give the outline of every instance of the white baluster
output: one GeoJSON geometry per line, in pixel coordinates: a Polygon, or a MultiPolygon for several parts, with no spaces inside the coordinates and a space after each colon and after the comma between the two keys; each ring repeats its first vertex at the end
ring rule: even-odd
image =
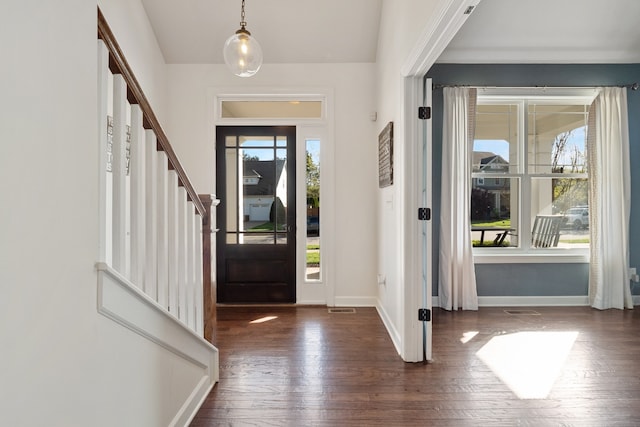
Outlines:
{"type": "Polygon", "coordinates": [[[187,193],[184,187],[179,187],[178,194],[178,311],[179,317],[186,325],[188,312],[187,307],[187,287],[188,283],[187,262],[187,214],[187,193]]]}
{"type": "Polygon", "coordinates": [[[195,271],[195,240],[195,208],[192,202],[190,200],[187,204],[187,307],[188,313],[187,320],[187,324],[191,329],[195,330],[195,322],[196,316],[195,311],[195,282],[196,278],[195,271]]]}
{"type": "Polygon", "coordinates": [[[113,203],[112,232],[113,254],[112,265],[114,269],[128,278],[126,254],[126,218],[127,214],[126,207],[126,137],[127,115],[127,87],[123,76],[118,74],[113,76],[113,137],[112,154],[113,203]]]}
{"type": "Polygon", "coordinates": [[[168,196],[168,238],[169,260],[168,266],[169,302],[169,310],[174,316],[178,317],[178,292],[179,286],[178,257],[178,229],[179,225],[178,212],[179,205],[178,198],[179,183],[178,182],[178,176],[174,169],[169,171],[168,196]]]}
{"type": "Polygon", "coordinates": [[[98,160],[99,188],[99,250],[98,261],[107,263],[111,261],[107,256],[107,250],[111,247],[107,243],[112,238],[107,233],[107,211],[109,204],[107,202],[108,195],[107,188],[107,180],[111,178],[107,171],[107,164],[108,160],[107,151],[107,121],[109,98],[108,90],[109,84],[108,51],[103,41],[98,39],[98,138],[98,144],[99,156],[98,160]]]}
{"type": "Polygon", "coordinates": [[[168,209],[167,205],[168,201],[168,160],[165,151],[157,151],[157,173],[158,183],[157,204],[158,226],[157,231],[158,235],[157,244],[158,251],[157,278],[157,302],[166,309],[168,309],[168,264],[169,260],[168,237],[168,223],[167,219],[168,209]]]}
{"type": "Polygon", "coordinates": [[[195,262],[195,286],[194,290],[195,294],[195,331],[202,337],[204,333],[203,304],[203,265],[202,224],[202,217],[198,215],[195,215],[195,254],[194,258],[195,262]]]}
{"type": "Polygon", "coordinates": [[[146,258],[144,292],[153,299],[157,301],[157,224],[158,220],[157,209],[157,185],[158,181],[157,176],[157,142],[155,134],[152,130],[145,130],[145,178],[146,230],[145,235],[146,243],[145,260],[146,258]]]}
{"type": "Polygon", "coordinates": [[[145,245],[145,155],[144,149],[145,143],[145,132],[143,126],[143,114],[138,105],[131,105],[131,134],[130,170],[131,202],[131,234],[130,238],[131,246],[131,280],[139,289],[144,290],[145,256],[146,256],[145,245]]]}

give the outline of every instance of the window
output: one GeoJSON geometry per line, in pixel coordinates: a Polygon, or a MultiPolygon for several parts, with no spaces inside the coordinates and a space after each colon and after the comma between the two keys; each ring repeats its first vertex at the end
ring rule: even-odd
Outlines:
{"type": "Polygon", "coordinates": [[[502,248],[512,251],[531,252],[552,249],[568,249],[589,248],[589,223],[586,130],[590,98],[580,97],[537,96],[529,97],[479,95],[476,112],[475,137],[473,144],[471,209],[472,239],[475,247],[502,248]]]}
{"type": "Polygon", "coordinates": [[[320,243],[320,139],[306,139],[306,146],[306,230],[307,238],[306,249],[306,281],[317,281],[321,280],[321,273],[320,264],[321,260],[320,243]]]}

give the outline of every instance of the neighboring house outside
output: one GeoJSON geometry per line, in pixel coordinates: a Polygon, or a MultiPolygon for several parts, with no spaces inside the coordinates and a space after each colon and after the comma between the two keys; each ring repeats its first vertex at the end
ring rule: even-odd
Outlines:
{"type": "Polygon", "coordinates": [[[244,221],[269,221],[271,209],[276,197],[280,199],[285,207],[287,206],[286,195],[286,160],[279,159],[266,161],[254,160],[245,160],[243,163],[243,199],[244,221]]]}
{"type": "Polygon", "coordinates": [[[487,178],[476,175],[482,173],[500,173],[509,171],[509,162],[499,155],[491,152],[486,152],[474,151],[472,173],[475,175],[472,181],[473,193],[481,197],[472,197],[473,215],[474,219],[488,219],[491,217],[507,217],[510,209],[510,188],[509,179],[496,177],[487,178]],[[477,206],[480,198],[488,201],[482,206],[477,206]]]}

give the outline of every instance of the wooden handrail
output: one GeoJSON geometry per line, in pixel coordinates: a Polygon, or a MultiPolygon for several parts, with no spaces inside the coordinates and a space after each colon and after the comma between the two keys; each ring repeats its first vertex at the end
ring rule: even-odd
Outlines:
{"type": "Polygon", "coordinates": [[[112,73],[122,75],[127,85],[127,97],[130,104],[136,104],[140,106],[143,114],[143,125],[145,129],[152,129],[157,137],[158,145],[157,149],[166,153],[169,163],[169,168],[175,170],[178,176],[179,184],[185,188],[188,195],[189,200],[193,203],[198,214],[203,218],[206,214],[206,210],[197,194],[171,146],[167,137],[153,111],[136,78],[124,56],[122,51],[103,15],[98,6],[98,38],[104,42],[109,52],[109,67],[112,73]]]}

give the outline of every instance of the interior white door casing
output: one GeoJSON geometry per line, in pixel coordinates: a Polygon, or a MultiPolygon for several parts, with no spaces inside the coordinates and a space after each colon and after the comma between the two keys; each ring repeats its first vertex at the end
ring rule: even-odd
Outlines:
{"type": "MultiPolygon", "coordinates": [[[[450,0],[439,4],[438,9],[432,16],[403,64],[401,72],[404,77],[403,109],[404,141],[404,152],[403,161],[405,165],[404,212],[403,218],[406,225],[403,234],[405,252],[403,269],[404,273],[403,303],[404,315],[401,355],[406,362],[414,362],[432,359],[431,322],[427,322],[424,340],[422,324],[418,319],[418,308],[432,309],[431,241],[433,237],[430,223],[424,228],[428,238],[423,245],[421,238],[421,227],[417,219],[418,202],[423,200],[420,179],[423,169],[431,170],[431,144],[430,127],[418,119],[417,109],[428,101],[424,95],[430,96],[430,88],[424,89],[424,76],[463,25],[472,10],[482,0],[450,0]],[[427,153],[422,152],[422,142],[427,153]],[[423,154],[427,156],[423,165],[423,154]],[[427,276],[423,284],[423,275],[427,276]]],[[[425,182],[425,202],[431,205],[431,178],[425,182]]]]}

